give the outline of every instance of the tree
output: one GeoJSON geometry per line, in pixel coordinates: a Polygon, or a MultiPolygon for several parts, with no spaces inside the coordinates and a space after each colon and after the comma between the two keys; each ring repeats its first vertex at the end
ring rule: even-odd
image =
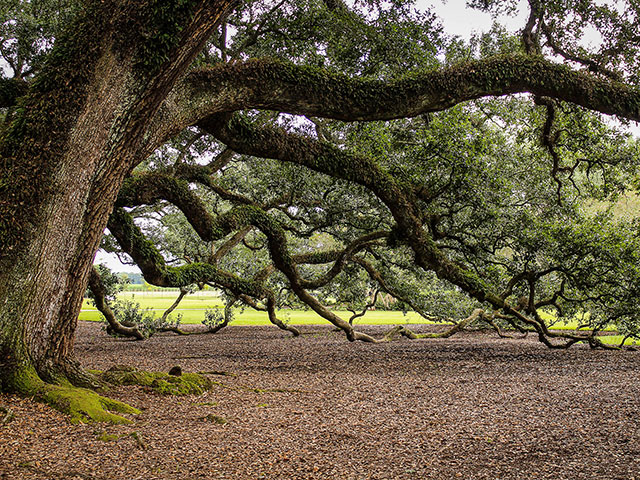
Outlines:
{"type": "MultiPolygon", "coordinates": [[[[595,332],[612,321],[633,327],[638,272],[635,230],[580,215],[577,205],[583,191],[604,197],[637,159],[637,144],[607,126],[596,112],[636,121],[640,119],[640,93],[637,87],[637,5],[630,3],[625,11],[581,2],[567,15],[565,2],[530,2],[531,15],[518,40],[497,28],[470,47],[443,36],[431,15],[416,12],[407,1],[360,2],[352,10],[340,1],[250,2],[180,0],[132,4],[120,1],[14,2],[3,8],[2,54],[14,73],[0,81],[0,105],[4,113],[0,151],[0,370],[3,389],[49,397],[71,394],[60,385],[96,386],[95,379],[80,369],[72,356],[73,334],[94,256],[106,226],[119,249],[139,265],[147,282],[161,286],[214,285],[245,304],[267,310],[272,321],[286,328],[274,310],[284,289],[345,332],[349,340],[376,341],[335,315],[312,293],[354,268],[373,285],[420,309],[419,301],[392,281],[394,269],[420,282],[426,276],[450,291],[464,292],[485,310],[472,318],[498,319],[523,330],[533,330],[548,346],[566,346],[582,340],[601,347],[595,332]],[[149,226],[135,222],[131,213],[152,216],[177,210],[204,243],[194,252],[161,251],[144,235],[149,226]],[[563,311],[593,311],[589,333],[551,332],[540,311],[547,308],[563,311]],[[597,29],[604,38],[601,47],[591,51],[581,43],[587,25],[597,29]],[[315,232],[331,236],[331,246],[313,245],[315,232]],[[208,151],[208,164],[190,157],[208,151]],[[241,257],[259,260],[235,267],[241,257]],[[491,97],[529,93],[499,101],[491,97]],[[42,22],[42,11],[53,21],[42,22]]],[[[502,8],[504,2],[481,2],[484,9],[502,8]]]]}

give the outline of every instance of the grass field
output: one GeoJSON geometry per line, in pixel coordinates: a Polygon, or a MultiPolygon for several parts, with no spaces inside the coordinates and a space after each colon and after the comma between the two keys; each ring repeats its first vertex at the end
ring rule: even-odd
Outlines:
{"type": "MultiPolygon", "coordinates": [[[[214,291],[200,291],[185,297],[173,312],[173,316],[179,313],[183,315],[182,324],[200,324],[204,318],[205,310],[214,308],[223,309],[223,303],[214,291]]],[[[429,323],[413,311],[406,314],[400,311],[370,311],[366,315],[355,320],[354,324],[367,325],[383,325],[420,324],[429,323]]],[[[143,308],[151,308],[159,317],[174,302],[178,294],[177,292],[152,291],[148,292],[122,292],[118,298],[134,300],[143,308]]],[[[329,323],[311,310],[281,310],[277,313],[280,319],[293,325],[325,325],[329,323]]],[[[238,309],[233,320],[233,325],[270,325],[266,312],[260,312],[247,308],[242,311],[238,309]]],[[[85,299],[79,320],[101,321],[101,314],[85,299]]],[[[552,327],[558,330],[571,330],[577,327],[577,322],[559,323],[552,327]]],[[[622,336],[612,335],[601,339],[607,343],[618,343],[622,340],[622,336]]],[[[352,315],[349,311],[334,311],[337,315],[346,320],[352,315]]],[[[627,341],[626,344],[633,344],[633,341],[627,341]]]]}
{"type": "MultiPolygon", "coordinates": [[[[174,315],[179,313],[183,314],[182,323],[187,324],[198,324],[202,322],[205,310],[212,308],[223,308],[223,303],[214,292],[205,291],[186,296],[174,311],[174,315]]],[[[119,298],[131,299],[140,304],[141,308],[150,308],[159,316],[174,302],[177,296],[177,292],[127,292],[119,294],[119,298]]],[[[416,324],[425,323],[424,319],[414,312],[409,312],[405,315],[399,311],[371,311],[363,318],[356,319],[355,324],[391,325],[400,324],[416,324]]],[[[278,314],[279,318],[293,325],[303,325],[326,324],[329,323],[312,311],[300,310],[280,310],[278,314]]],[[[234,325],[270,325],[266,312],[259,312],[248,308],[241,312],[238,308],[233,321],[234,325]]],[[[101,314],[85,299],[79,319],[93,321],[101,320],[101,314]]],[[[341,318],[348,319],[352,314],[347,311],[335,311],[341,318]]]]}

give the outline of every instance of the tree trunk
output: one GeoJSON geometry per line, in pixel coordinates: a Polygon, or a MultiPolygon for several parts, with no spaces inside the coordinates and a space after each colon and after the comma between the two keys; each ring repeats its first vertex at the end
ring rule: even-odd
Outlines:
{"type": "MultiPolygon", "coordinates": [[[[157,53],[163,63],[150,66],[135,56],[147,51],[133,48],[120,37],[130,33],[116,30],[128,23],[127,2],[95,2],[80,14],[67,33],[57,39],[48,64],[34,81],[22,108],[0,143],[0,328],[0,389],[29,393],[46,382],[60,384],[70,382],[77,385],[91,384],[91,377],[84,374],[73,359],[73,343],[77,320],[95,254],[119,189],[125,176],[153,147],[142,143],[147,128],[162,101],[196,55],[231,2],[220,0],[215,2],[190,2],[188,12],[180,11],[184,24],[169,51],[157,53]]],[[[138,13],[137,22],[153,22],[153,1],[146,4],[148,19],[138,13]]],[[[176,8],[183,8],[185,2],[176,2],[176,8]]],[[[128,41],[151,41],[142,37],[128,41]]]]}

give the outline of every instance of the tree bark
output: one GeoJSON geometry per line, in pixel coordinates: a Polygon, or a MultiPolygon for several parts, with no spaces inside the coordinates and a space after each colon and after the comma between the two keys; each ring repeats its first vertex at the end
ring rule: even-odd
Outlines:
{"type": "MultiPolygon", "coordinates": [[[[83,373],[73,358],[72,349],[77,320],[96,250],[124,177],[146,152],[141,146],[144,134],[157,109],[177,80],[182,75],[231,4],[230,0],[191,2],[176,40],[161,57],[161,65],[148,65],[140,52],[122,40],[126,32],[122,27],[129,19],[126,2],[90,2],[66,33],[57,39],[48,64],[32,83],[18,117],[12,124],[0,147],[0,300],[0,389],[26,392],[44,382],[92,385],[91,378],[83,373]]],[[[137,18],[140,22],[153,22],[152,11],[145,11],[149,17],[137,18]]],[[[134,45],[154,39],[131,38],[134,45]]],[[[144,7],[152,9],[152,1],[144,7]]]]}

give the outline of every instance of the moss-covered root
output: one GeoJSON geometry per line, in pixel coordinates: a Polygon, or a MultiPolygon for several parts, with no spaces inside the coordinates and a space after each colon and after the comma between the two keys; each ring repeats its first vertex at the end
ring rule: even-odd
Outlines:
{"type": "Polygon", "coordinates": [[[63,383],[56,385],[44,383],[31,366],[14,373],[5,385],[8,390],[31,396],[48,404],[59,411],[70,415],[72,423],[105,422],[119,424],[130,423],[132,421],[116,413],[131,414],[140,414],[139,410],[121,402],[99,395],[93,391],[83,388],[75,387],[68,383],[63,383]]]}
{"type": "Polygon", "coordinates": [[[131,414],[137,414],[141,413],[139,410],[124,403],[99,395],[95,392],[82,388],[50,385],[46,385],[42,394],[43,400],[53,407],[71,416],[71,423],[103,422],[117,424],[121,424],[132,423],[132,421],[116,413],[131,414]]]}
{"type": "Polygon", "coordinates": [[[199,395],[210,389],[214,385],[208,378],[202,375],[194,373],[183,373],[179,375],[171,375],[161,372],[151,372],[139,371],[133,367],[125,366],[116,366],[100,374],[101,379],[109,383],[116,385],[139,385],[147,387],[157,393],[165,395],[199,395]]]}

